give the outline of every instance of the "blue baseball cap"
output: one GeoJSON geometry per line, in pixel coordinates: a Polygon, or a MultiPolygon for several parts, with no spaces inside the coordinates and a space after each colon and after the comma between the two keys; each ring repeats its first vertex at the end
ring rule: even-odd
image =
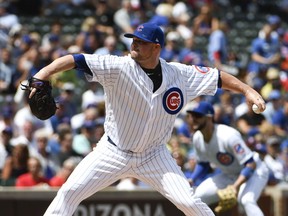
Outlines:
{"type": "Polygon", "coordinates": [[[188,113],[195,113],[205,116],[212,116],[210,117],[214,116],[214,110],[213,106],[209,103],[205,101],[200,101],[202,102],[199,102],[197,106],[190,110],[187,110],[188,113]]]}
{"type": "Polygon", "coordinates": [[[287,148],[288,148],[288,139],[284,140],[281,144],[281,147],[280,145],[281,151],[282,151],[287,148]]]}
{"type": "Polygon", "coordinates": [[[270,100],[277,100],[281,98],[281,92],[280,91],[275,89],[276,90],[272,90],[269,95],[268,98],[270,100]]]}
{"type": "Polygon", "coordinates": [[[269,24],[273,25],[277,24],[281,22],[281,18],[279,16],[275,15],[272,15],[268,17],[267,20],[269,24]]]}
{"type": "Polygon", "coordinates": [[[129,33],[124,34],[124,36],[128,38],[132,38],[135,37],[147,42],[150,42],[158,44],[162,47],[164,46],[164,41],[165,41],[164,37],[164,33],[160,27],[157,24],[148,22],[149,23],[144,23],[138,26],[135,30],[133,34],[129,33]]]}
{"type": "Polygon", "coordinates": [[[265,144],[261,143],[256,143],[254,147],[255,151],[262,153],[267,153],[267,149],[265,144]]]}
{"type": "Polygon", "coordinates": [[[88,129],[93,129],[97,127],[95,126],[97,126],[95,121],[91,120],[86,120],[85,122],[84,120],[82,127],[88,129]]]}
{"type": "Polygon", "coordinates": [[[4,128],[2,132],[2,133],[12,135],[13,133],[13,128],[9,126],[8,126],[4,128]]]}

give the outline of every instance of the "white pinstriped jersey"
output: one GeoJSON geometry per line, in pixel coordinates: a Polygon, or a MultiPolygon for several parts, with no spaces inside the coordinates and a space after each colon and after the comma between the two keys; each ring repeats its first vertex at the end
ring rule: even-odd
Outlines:
{"type": "Polygon", "coordinates": [[[153,93],[153,83],[139,65],[129,56],[122,57],[105,55],[92,55],[84,54],[85,60],[93,75],[86,74],[88,81],[97,81],[102,84],[105,91],[106,107],[106,120],[104,125],[106,135],[110,137],[119,149],[126,151],[142,152],[167,142],[171,135],[175,119],[184,105],[188,102],[201,95],[214,95],[216,91],[219,77],[219,70],[205,67],[190,66],[178,63],[168,63],[160,58],[163,78],[161,86],[157,91],[153,93]]]}
{"type": "Polygon", "coordinates": [[[198,131],[193,134],[192,144],[195,150],[197,156],[197,160],[203,162],[210,162],[214,164],[221,169],[223,173],[232,174],[238,175],[243,167],[245,162],[252,157],[254,153],[247,146],[242,138],[240,133],[235,129],[229,126],[220,124],[214,124],[214,131],[210,141],[207,143],[205,142],[201,131],[198,131]]]}

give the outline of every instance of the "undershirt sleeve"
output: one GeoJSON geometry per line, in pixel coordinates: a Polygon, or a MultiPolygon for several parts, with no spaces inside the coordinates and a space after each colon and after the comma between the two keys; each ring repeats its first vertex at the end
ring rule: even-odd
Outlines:
{"type": "Polygon", "coordinates": [[[73,56],[75,63],[76,67],[74,68],[84,73],[86,73],[90,75],[90,76],[94,76],[93,75],[91,71],[86,62],[85,58],[83,54],[75,54],[71,55],[73,56]]]}

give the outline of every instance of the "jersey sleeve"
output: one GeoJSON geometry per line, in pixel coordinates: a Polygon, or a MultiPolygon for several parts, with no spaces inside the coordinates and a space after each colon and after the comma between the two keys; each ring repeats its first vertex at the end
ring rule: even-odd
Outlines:
{"type": "Polygon", "coordinates": [[[247,161],[253,157],[253,153],[251,149],[247,146],[241,135],[238,131],[235,130],[230,132],[230,137],[227,137],[227,141],[230,149],[233,151],[234,155],[241,165],[242,165],[247,161]]]}
{"type": "Polygon", "coordinates": [[[180,64],[176,66],[180,69],[186,85],[186,89],[188,100],[192,100],[197,97],[203,95],[215,95],[216,92],[219,86],[219,81],[221,84],[220,75],[220,71],[216,68],[192,65],[186,65],[180,64]]]}
{"type": "Polygon", "coordinates": [[[205,143],[204,145],[203,137],[202,133],[200,131],[196,131],[193,135],[192,140],[192,145],[195,153],[195,157],[198,163],[201,162],[207,162],[211,161],[207,157],[205,153],[202,152],[206,150],[203,150],[205,143]]]}
{"type": "Polygon", "coordinates": [[[107,86],[109,85],[113,85],[117,79],[120,72],[127,63],[127,57],[122,57],[110,55],[84,54],[73,55],[75,61],[76,67],[76,69],[84,73],[88,81],[96,81],[103,85],[107,86]]]}

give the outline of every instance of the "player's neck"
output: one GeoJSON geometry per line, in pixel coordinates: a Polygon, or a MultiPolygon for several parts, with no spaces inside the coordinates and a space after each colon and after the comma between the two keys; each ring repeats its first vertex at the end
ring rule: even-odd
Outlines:
{"type": "Polygon", "coordinates": [[[214,125],[213,123],[211,124],[208,123],[205,128],[201,131],[203,135],[204,139],[205,142],[208,143],[209,143],[213,135],[214,131],[214,125]]]}
{"type": "Polygon", "coordinates": [[[160,62],[159,56],[160,54],[156,56],[152,54],[151,56],[145,59],[140,60],[142,61],[137,61],[139,65],[143,68],[148,69],[155,69],[160,62]]]}

